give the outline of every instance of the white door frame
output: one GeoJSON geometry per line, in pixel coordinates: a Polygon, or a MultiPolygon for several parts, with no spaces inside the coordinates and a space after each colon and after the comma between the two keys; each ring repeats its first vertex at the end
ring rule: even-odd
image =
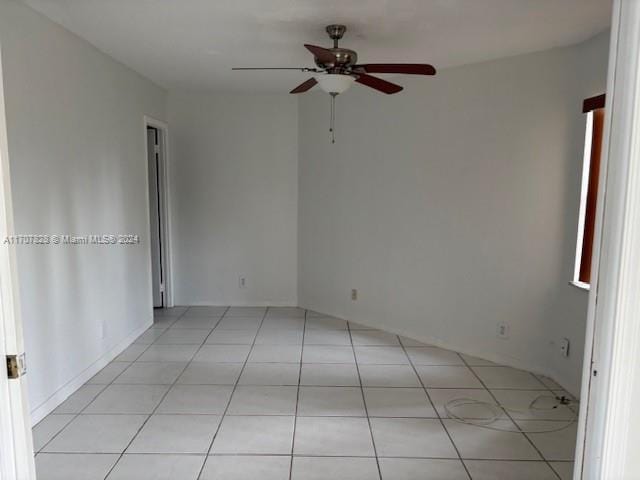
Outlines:
{"type": "MultiPolygon", "coordinates": [[[[169,155],[168,124],[164,122],[145,115],[143,127],[145,162],[145,170],[147,173],[147,183],[146,187],[147,193],[147,209],[149,224],[150,224],[149,184],[148,169],[148,154],[147,127],[152,127],[161,131],[161,150],[160,155],[162,190],[160,193],[160,211],[163,237],[162,250],[164,281],[165,307],[174,307],[173,278],[173,263],[171,245],[171,213],[169,174],[169,155]]],[[[151,260],[151,252],[149,252],[149,257],[151,260]]],[[[151,278],[151,269],[149,274],[151,278]]]]}
{"type": "Polygon", "coordinates": [[[0,478],[10,480],[35,480],[35,470],[31,422],[27,397],[26,375],[15,379],[9,379],[5,365],[5,355],[21,355],[24,351],[24,347],[16,263],[15,247],[5,242],[6,238],[14,233],[5,110],[3,87],[2,64],[0,55],[0,274],[0,460],[0,478]]]}
{"type": "Polygon", "coordinates": [[[630,480],[640,478],[640,460],[637,453],[640,440],[640,410],[637,405],[640,395],[640,0],[614,0],[608,77],[603,161],[600,182],[605,188],[598,205],[597,234],[594,253],[593,282],[590,294],[582,388],[584,399],[580,414],[574,480],[630,480]]]}

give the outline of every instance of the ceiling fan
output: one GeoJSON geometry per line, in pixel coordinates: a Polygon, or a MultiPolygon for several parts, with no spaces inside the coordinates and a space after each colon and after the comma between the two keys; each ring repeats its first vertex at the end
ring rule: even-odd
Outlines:
{"type": "Polygon", "coordinates": [[[320,74],[309,79],[289,92],[295,94],[306,92],[317,84],[326,92],[332,94],[343,93],[355,82],[387,94],[399,93],[404,87],[368,74],[371,73],[392,74],[435,75],[437,70],[430,64],[357,64],[357,53],[351,49],[341,48],[338,44],[346,32],[346,26],[334,24],[326,27],[326,32],[333,41],[333,48],[326,48],[308,44],[303,45],[314,55],[315,64],[319,68],[293,67],[253,67],[233,68],[233,70],[293,70],[320,74]]]}
{"type": "Polygon", "coordinates": [[[385,63],[365,64],[357,64],[357,54],[354,50],[339,47],[339,43],[346,31],[346,25],[333,24],[326,27],[327,34],[333,41],[333,48],[328,48],[307,44],[303,45],[312,53],[317,68],[297,67],[247,67],[235,68],[231,70],[292,70],[315,73],[315,75],[289,92],[295,94],[306,92],[318,84],[322,90],[330,94],[332,98],[331,121],[330,131],[333,133],[335,97],[350,88],[353,83],[358,83],[386,94],[394,94],[403,90],[402,86],[396,84],[371,75],[371,73],[390,74],[435,75],[437,70],[430,64],[408,64],[404,63],[390,64],[385,63]]]}

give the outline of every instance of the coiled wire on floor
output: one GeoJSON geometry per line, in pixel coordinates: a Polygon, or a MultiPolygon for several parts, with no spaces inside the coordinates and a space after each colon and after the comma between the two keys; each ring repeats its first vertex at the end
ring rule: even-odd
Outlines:
{"type": "MultiPolygon", "coordinates": [[[[528,433],[550,433],[560,431],[569,427],[577,421],[577,413],[567,407],[567,411],[574,413],[570,419],[556,420],[551,420],[562,424],[558,427],[539,430],[526,430],[510,428],[505,428],[495,425],[498,421],[507,419],[505,412],[523,414],[534,418],[527,418],[522,420],[536,420],[536,418],[560,407],[576,404],[565,397],[559,397],[547,394],[541,394],[533,399],[526,409],[513,408],[491,402],[468,398],[455,398],[445,403],[444,408],[449,418],[460,423],[497,431],[528,433]],[[465,416],[455,411],[470,406],[486,410],[488,415],[479,417],[475,416],[465,416]],[[545,401],[552,401],[545,407],[539,405],[545,401]]],[[[537,418],[537,420],[544,420],[551,421],[549,418],[537,418]]]]}

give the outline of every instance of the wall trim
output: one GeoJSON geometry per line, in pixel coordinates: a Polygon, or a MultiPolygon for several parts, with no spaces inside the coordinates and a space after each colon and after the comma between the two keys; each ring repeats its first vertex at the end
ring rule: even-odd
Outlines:
{"type": "MultiPolygon", "coordinates": [[[[527,371],[536,375],[541,375],[550,378],[558,384],[577,399],[579,399],[579,393],[571,389],[565,387],[566,383],[558,379],[557,373],[549,370],[540,365],[532,365],[515,358],[494,353],[494,352],[487,353],[482,351],[465,348],[455,344],[443,341],[435,337],[420,335],[416,335],[405,330],[394,328],[390,328],[385,325],[379,325],[374,322],[348,319],[343,316],[338,314],[326,313],[326,315],[340,318],[374,328],[405,337],[448,350],[490,361],[497,364],[527,371]]],[[[305,308],[316,312],[325,314],[322,309],[318,309],[301,305],[300,308],[305,308]]]]}
{"type": "Polygon", "coordinates": [[[181,302],[176,304],[176,306],[203,306],[226,307],[230,306],[237,307],[255,306],[258,307],[298,307],[298,303],[294,301],[277,301],[259,302],[261,301],[238,302],[234,301],[235,302],[181,302]]]}
{"type": "Polygon", "coordinates": [[[77,390],[134,342],[142,333],[152,326],[153,318],[146,323],[132,332],[83,371],[60,388],[45,401],[31,410],[31,419],[32,425],[35,425],[41,420],[49,414],[77,390]]]}

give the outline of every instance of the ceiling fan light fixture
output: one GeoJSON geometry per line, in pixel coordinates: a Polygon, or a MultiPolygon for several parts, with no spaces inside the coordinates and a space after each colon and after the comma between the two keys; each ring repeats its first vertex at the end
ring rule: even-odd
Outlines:
{"type": "Polygon", "coordinates": [[[332,94],[340,94],[349,89],[356,79],[351,76],[342,74],[324,74],[315,76],[316,79],[321,89],[327,93],[332,94]]]}

